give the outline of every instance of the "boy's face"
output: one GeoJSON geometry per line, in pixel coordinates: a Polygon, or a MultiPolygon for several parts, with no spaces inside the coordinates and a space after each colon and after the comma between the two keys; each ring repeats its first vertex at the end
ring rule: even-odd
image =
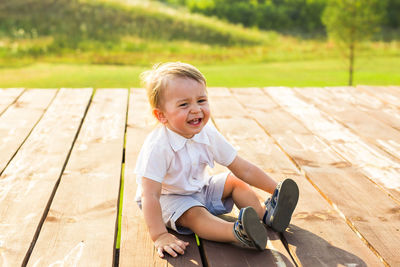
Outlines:
{"type": "Polygon", "coordinates": [[[154,110],[154,114],[159,121],[165,125],[171,130],[186,138],[192,138],[195,134],[199,133],[209,120],[210,112],[205,85],[189,78],[175,77],[168,81],[167,85],[161,96],[161,107],[154,110]]]}

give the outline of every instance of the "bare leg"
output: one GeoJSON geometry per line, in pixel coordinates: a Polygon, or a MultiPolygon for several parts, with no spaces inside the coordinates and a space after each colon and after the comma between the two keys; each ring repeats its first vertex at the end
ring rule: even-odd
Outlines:
{"type": "Polygon", "coordinates": [[[238,242],[233,233],[233,222],[228,222],[213,215],[205,208],[200,206],[196,206],[189,209],[178,219],[177,223],[181,226],[186,227],[190,229],[200,237],[209,240],[221,242],[238,242]]]}
{"type": "MultiPolygon", "coordinates": [[[[233,224],[211,214],[208,210],[200,206],[193,207],[188,210],[178,219],[177,224],[190,229],[200,237],[209,240],[221,242],[237,242],[237,240],[233,233],[233,224]]],[[[265,207],[262,206],[255,193],[248,184],[231,174],[229,174],[226,180],[223,193],[222,200],[228,197],[232,197],[234,202],[239,209],[250,206],[254,208],[261,220],[263,218],[265,211],[265,207]]]]}
{"type": "Polygon", "coordinates": [[[255,193],[248,184],[236,177],[232,174],[229,174],[226,180],[224,189],[222,199],[224,199],[228,197],[232,197],[234,202],[239,209],[249,206],[253,207],[257,213],[260,219],[262,219],[264,215],[265,211],[265,207],[260,202],[257,197],[255,193]]]}

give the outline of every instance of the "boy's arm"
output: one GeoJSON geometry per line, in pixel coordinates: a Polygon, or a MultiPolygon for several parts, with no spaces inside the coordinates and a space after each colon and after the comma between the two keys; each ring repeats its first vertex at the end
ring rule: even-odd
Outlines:
{"type": "Polygon", "coordinates": [[[189,243],[180,240],[176,237],[168,232],[164,224],[162,217],[162,213],[160,203],[161,187],[161,183],[152,180],[144,177],[142,179],[142,195],[141,199],[142,205],[142,209],[144,216],[145,221],[148,227],[150,235],[155,244],[155,246],[160,257],[164,257],[163,250],[169,254],[174,257],[176,257],[177,253],[183,254],[186,247],[189,243]]]}
{"type": "Polygon", "coordinates": [[[239,156],[236,156],[232,163],[227,167],[235,176],[249,184],[263,190],[272,194],[277,185],[277,182],[255,165],[244,159],[239,156]]]}

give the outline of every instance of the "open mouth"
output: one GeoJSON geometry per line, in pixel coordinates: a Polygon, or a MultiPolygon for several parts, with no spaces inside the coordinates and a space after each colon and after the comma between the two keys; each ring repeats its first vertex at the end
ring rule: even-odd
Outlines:
{"type": "Polygon", "coordinates": [[[202,120],[202,118],[197,118],[190,120],[187,122],[191,125],[196,126],[201,124],[202,120]]]}

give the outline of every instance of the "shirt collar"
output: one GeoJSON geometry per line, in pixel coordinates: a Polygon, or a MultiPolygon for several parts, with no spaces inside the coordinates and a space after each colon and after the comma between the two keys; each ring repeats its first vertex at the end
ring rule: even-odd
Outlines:
{"type": "Polygon", "coordinates": [[[191,140],[195,142],[207,145],[211,145],[208,137],[204,130],[204,127],[201,132],[195,135],[190,139],[188,139],[176,133],[165,126],[170,144],[173,150],[176,152],[184,147],[187,141],[191,140]]]}

